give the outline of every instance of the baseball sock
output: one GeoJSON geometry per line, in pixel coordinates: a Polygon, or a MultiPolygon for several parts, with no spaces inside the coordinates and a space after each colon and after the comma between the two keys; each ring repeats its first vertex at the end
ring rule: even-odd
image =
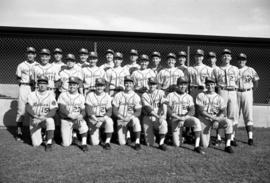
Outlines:
{"type": "Polygon", "coordinates": [[[84,145],[88,144],[87,143],[87,133],[83,133],[82,135],[81,133],[82,140],[81,144],[84,145]]]}
{"type": "Polygon", "coordinates": [[[220,136],[219,131],[217,131],[217,140],[221,140],[221,134],[220,136]]]}
{"type": "Polygon", "coordinates": [[[234,131],[231,135],[231,141],[233,141],[235,136],[235,132],[234,131]]]}
{"type": "Polygon", "coordinates": [[[160,134],[160,140],[159,145],[160,145],[164,144],[165,136],[165,134],[160,134]]]}
{"type": "Polygon", "coordinates": [[[106,133],[106,138],[105,143],[110,143],[111,139],[112,133],[106,133]]]}
{"type": "Polygon", "coordinates": [[[196,131],[195,134],[195,147],[199,147],[200,141],[200,136],[201,132],[200,131],[196,131]]]}
{"type": "Polygon", "coordinates": [[[17,134],[22,134],[22,132],[23,122],[17,122],[17,134]]]}
{"type": "Polygon", "coordinates": [[[46,133],[47,137],[47,144],[52,144],[52,140],[54,135],[54,130],[48,130],[46,131],[47,135],[46,133]]]}
{"type": "Polygon", "coordinates": [[[226,142],[225,146],[227,146],[225,147],[231,146],[231,134],[225,134],[226,142]]]}
{"type": "Polygon", "coordinates": [[[140,144],[140,132],[135,132],[135,136],[136,138],[135,142],[136,144],[140,144]]]}
{"type": "Polygon", "coordinates": [[[251,139],[253,138],[253,133],[254,132],[250,131],[248,133],[248,138],[251,139]]]}
{"type": "Polygon", "coordinates": [[[131,138],[130,131],[128,129],[127,134],[127,138],[131,138]]]}

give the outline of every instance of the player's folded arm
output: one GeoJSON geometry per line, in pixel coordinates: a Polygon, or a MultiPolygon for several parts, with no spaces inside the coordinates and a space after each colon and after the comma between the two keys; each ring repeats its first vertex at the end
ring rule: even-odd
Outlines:
{"type": "Polygon", "coordinates": [[[112,115],[112,107],[110,107],[106,109],[105,117],[106,116],[111,117],[112,115]]]}
{"type": "Polygon", "coordinates": [[[57,109],[57,107],[50,109],[48,113],[47,113],[45,117],[47,118],[51,118],[55,116],[57,109]]]}
{"type": "Polygon", "coordinates": [[[201,116],[206,117],[211,119],[214,117],[206,111],[204,106],[200,105],[197,104],[196,107],[197,105],[198,112],[201,116]]]}
{"type": "Polygon", "coordinates": [[[35,113],[32,107],[28,102],[26,105],[26,110],[29,115],[34,118],[36,114],[35,113]]]}
{"type": "Polygon", "coordinates": [[[188,111],[187,115],[190,116],[194,116],[195,114],[195,107],[196,106],[192,105],[188,107],[188,111]]]}
{"type": "Polygon", "coordinates": [[[70,113],[67,109],[67,106],[61,103],[59,103],[59,110],[61,114],[65,117],[68,117],[70,113]]]}

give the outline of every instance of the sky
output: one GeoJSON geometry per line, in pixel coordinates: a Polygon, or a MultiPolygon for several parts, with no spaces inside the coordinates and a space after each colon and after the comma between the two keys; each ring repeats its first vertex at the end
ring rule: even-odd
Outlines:
{"type": "Polygon", "coordinates": [[[169,33],[178,34],[213,35],[243,37],[251,37],[270,38],[270,0],[0,0],[0,26],[32,27],[51,28],[97,30],[117,31],[140,32],[169,33]]]}

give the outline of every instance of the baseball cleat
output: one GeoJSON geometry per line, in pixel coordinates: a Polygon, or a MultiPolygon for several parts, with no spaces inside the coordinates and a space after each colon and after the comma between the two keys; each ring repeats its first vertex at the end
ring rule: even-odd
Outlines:
{"type": "Polygon", "coordinates": [[[88,149],[87,145],[82,145],[81,148],[83,152],[89,151],[88,150],[88,149]]]}
{"type": "Polygon", "coordinates": [[[231,145],[237,147],[235,146],[239,146],[238,145],[234,139],[232,142],[231,140],[231,145]]]}
{"type": "Polygon", "coordinates": [[[135,144],[134,149],[137,151],[141,150],[141,145],[139,144],[135,144]]]}
{"type": "Polygon", "coordinates": [[[165,144],[161,144],[163,145],[159,145],[159,149],[165,151],[167,150],[167,148],[165,144]]]}
{"type": "Polygon", "coordinates": [[[128,138],[126,142],[126,145],[131,146],[132,142],[130,138],[128,138]]]}
{"type": "Polygon", "coordinates": [[[205,153],[202,149],[201,147],[196,147],[195,146],[194,151],[200,154],[205,154],[205,153]]]}
{"type": "Polygon", "coordinates": [[[17,134],[15,138],[17,142],[18,141],[23,141],[22,138],[22,134],[17,134]]]}
{"type": "Polygon", "coordinates": [[[47,144],[45,147],[45,151],[48,152],[52,151],[52,144],[47,144]]]}
{"type": "Polygon", "coordinates": [[[253,145],[254,145],[253,139],[248,139],[248,145],[252,146],[253,145]]]}
{"type": "Polygon", "coordinates": [[[226,146],[228,147],[225,147],[224,151],[230,153],[234,153],[234,152],[231,146],[226,146]]]}
{"type": "Polygon", "coordinates": [[[111,147],[109,143],[104,143],[106,144],[102,147],[106,150],[111,150],[111,147]]]}

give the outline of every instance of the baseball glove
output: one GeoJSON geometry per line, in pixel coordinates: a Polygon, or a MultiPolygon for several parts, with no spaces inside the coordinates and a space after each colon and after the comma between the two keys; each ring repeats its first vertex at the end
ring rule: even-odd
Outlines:
{"type": "Polygon", "coordinates": [[[142,108],[142,112],[144,116],[149,116],[153,110],[150,106],[143,106],[142,108]]]}

